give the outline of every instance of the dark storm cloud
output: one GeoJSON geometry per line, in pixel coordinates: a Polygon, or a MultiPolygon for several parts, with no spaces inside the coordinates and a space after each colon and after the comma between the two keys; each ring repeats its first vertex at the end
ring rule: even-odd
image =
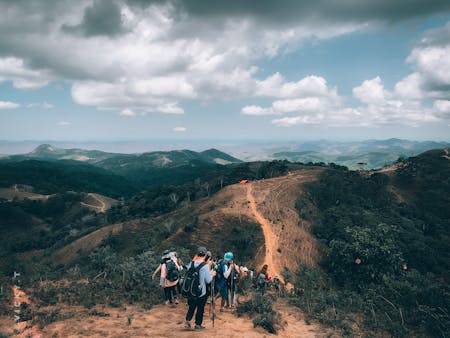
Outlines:
{"type": "MultiPolygon", "coordinates": [[[[446,0],[358,0],[315,0],[311,1],[291,0],[206,0],[171,0],[170,2],[184,11],[194,16],[203,17],[231,17],[235,16],[240,17],[249,16],[275,23],[286,23],[301,19],[326,19],[334,21],[340,21],[344,20],[357,21],[378,20],[391,22],[438,13],[450,12],[450,1],[446,0]]],[[[167,2],[160,0],[127,0],[128,3],[144,6],[155,3],[162,3],[167,2]]]]}
{"type": "Polygon", "coordinates": [[[74,26],[65,25],[62,27],[65,32],[80,32],[87,37],[94,36],[114,36],[124,32],[122,25],[122,19],[119,5],[116,2],[108,0],[95,0],[93,5],[85,9],[81,24],[74,26]]]}

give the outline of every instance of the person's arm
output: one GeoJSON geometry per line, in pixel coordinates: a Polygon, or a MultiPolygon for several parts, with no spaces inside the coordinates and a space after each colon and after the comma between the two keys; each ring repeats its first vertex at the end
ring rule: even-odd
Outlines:
{"type": "Polygon", "coordinates": [[[210,284],[212,280],[212,276],[211,271],[209,267],[210,266],[206,264],[206,265],[201,268],[203,269],[201,269],[204,275],[204,280],[206,284],[210,284]]]}
{"type": "Polygon", "coordinates": [[[161,278],[163,281],[163,286],[165,281],[165,280],[167,276],[167,269],[166,264],[161,264],[161,278]]]}
{"type": "Polygon", "coordinates": [[[227,268],[225,264],[224,267],[224,271],[223,275],[225,279],[228,279],[229,275],[230,275],[233,268],[231,265],[227,268]]]}
{"type": "Polygon", "coordinates": [[[155,279],[157,273],[161,270],[161,265],[163,264],[160,264],[153,273],[152,276],[152,280],[154,280],[154,277],[155,279]]]}

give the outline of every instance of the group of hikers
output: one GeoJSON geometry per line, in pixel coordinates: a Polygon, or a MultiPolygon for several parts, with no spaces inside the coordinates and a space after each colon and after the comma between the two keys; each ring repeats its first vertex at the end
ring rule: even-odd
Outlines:
{"type": "MultiPolygon", "coordinates": [[[[195,312],[195,330],[202,330],[206,328],[203,325],[204,309],[210,295],[211,306],[214,310],[215,299],[221,298],[220,307],[220,311],[223,312],[225,308],[234,308],[236,291],[240,280],[245,276],[253,280],[253,271],[248,270],[248,268],[238,266],[234,261],[234,256],[232,252],[226,252],[223,257],[217,256],[213,259],[211,252],[204,247],[199,247],[194,257],[187,265],[183,265],[181,260],[175,251],[164,251],[159,265],[152,275],[153,280],[160,271],[160,286],[164,289],[165,304],[179,304],[178,296],[181,295],[187,299],[188,309],[185,318],[185,328],[192,329],[191,322],[195,312]]],[[[267,270],[268,266],[265,264],[258,275],[256,281],[256,286],[263,295],[267,284],[270,280],[267,270]]]]}

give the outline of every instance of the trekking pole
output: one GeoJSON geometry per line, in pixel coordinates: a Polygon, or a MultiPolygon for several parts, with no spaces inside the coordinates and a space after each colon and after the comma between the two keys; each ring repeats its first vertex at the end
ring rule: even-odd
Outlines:
{"type": "Polygon", "coordinates": [[[211,304],[210,308],[211,314],[212,326],[214,329],[215,315],[215,298],[214,291],[215,285],[214,285],[215,280],[215,276],[214,276],[211,283],[211,304]]]}

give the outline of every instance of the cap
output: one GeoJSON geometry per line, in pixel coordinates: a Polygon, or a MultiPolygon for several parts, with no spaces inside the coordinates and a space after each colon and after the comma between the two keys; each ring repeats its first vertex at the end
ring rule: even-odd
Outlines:
{"type": "Polygon", "coordinates": [[[206,254],[206,256],[211,257],[212,257],[212,255],[210,251],[207,251],[206,254]]]}
{"type": "Polygon", "coordinates": [[[227,252],[226,254],[225,252],[224,259],[224,260],[228,261],[233,259],[234,255],[233,257],[233,253],[229,252],[227,252]]]}
{"type": "Polygon", "coordinates": [[[203,256],[206,255],[207,251],[208,250],[204,247],[198,247],[197,252],[198,254],[203,256]]]}

